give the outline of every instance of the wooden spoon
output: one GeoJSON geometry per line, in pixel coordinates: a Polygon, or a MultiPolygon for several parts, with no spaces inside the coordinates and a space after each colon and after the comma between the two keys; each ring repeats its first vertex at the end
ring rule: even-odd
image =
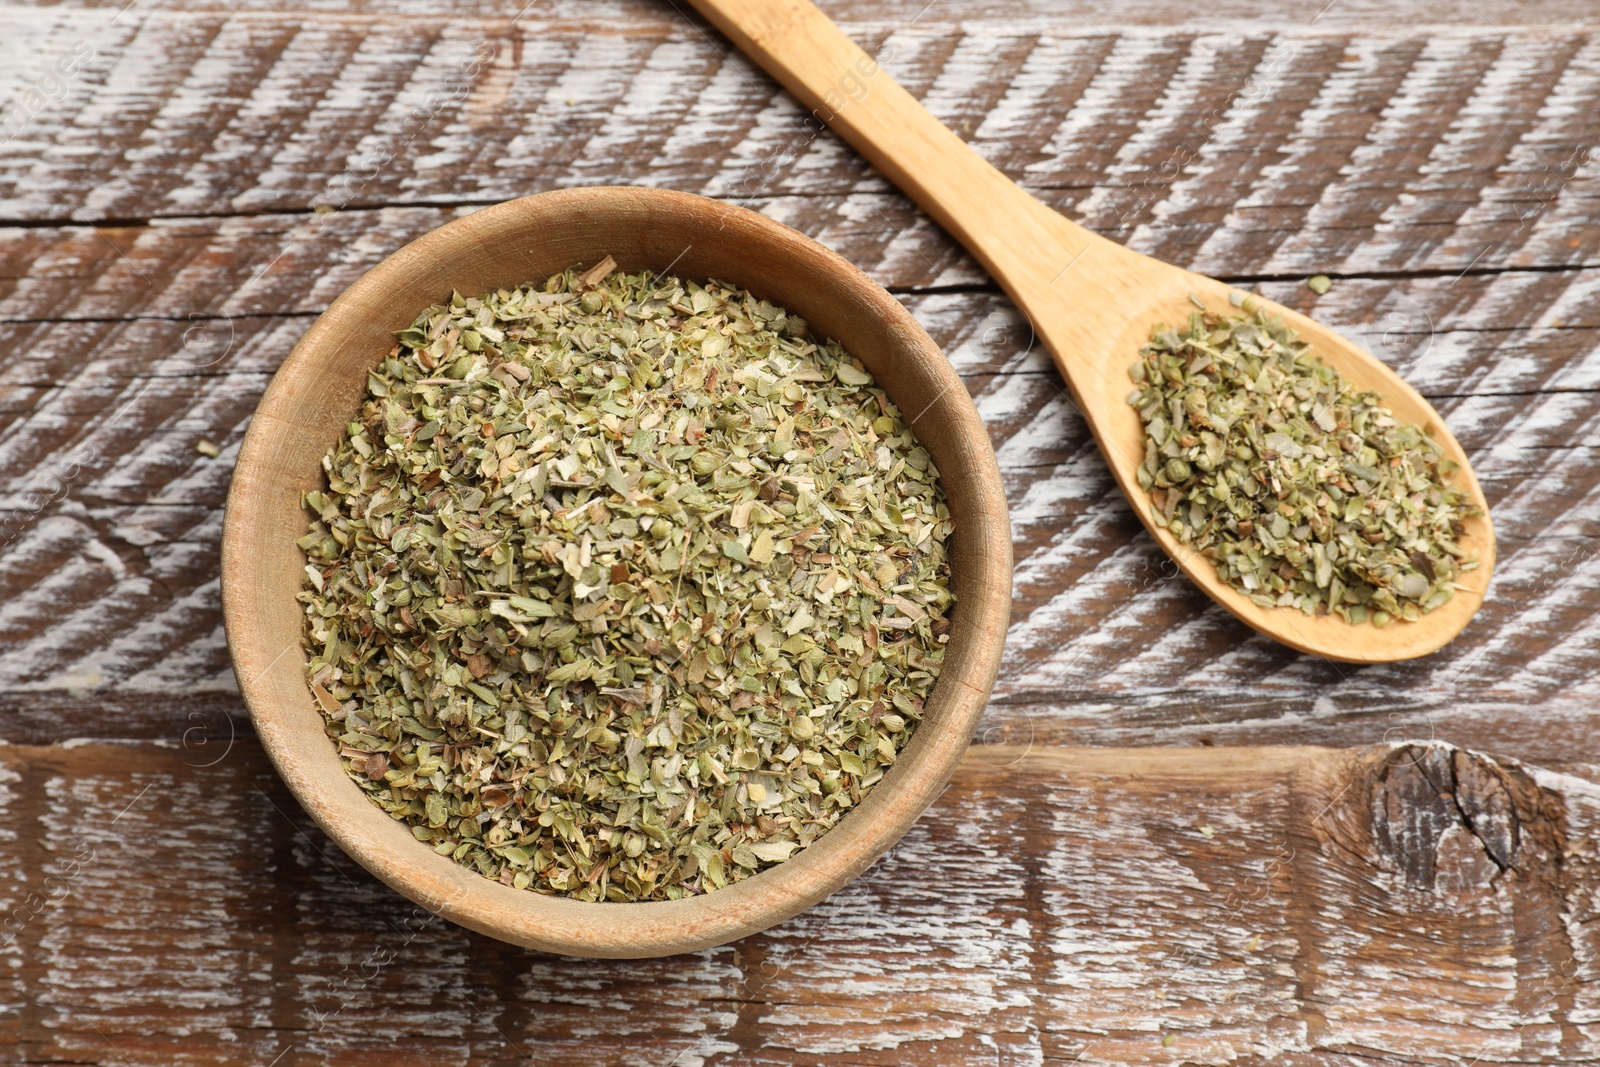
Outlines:
{"type": "Polygon", "coordinates": [[[1211,564],[1155,523],[1150,498],[1135,479],[1143,454],[1143,427],[1127,399],[1132,386],[1127,372],[1155,324],[1182,325],[1192,309],[1191,294],[1213,310],[1230,311],[1229,285],[1126,249],[1071,222],[1019,188],[940,122],[807,0],[690,0],[709,20],[861,153],[969,250],[1029,318],[1034,332],[1047,348],[1135,511],[1158,542],[1204,592],[1256,630],[1301,651],[1349,662],[1387,662],[1425,655],[1452,640],[1481,605],[1495,559],[1495,541],[1483,495],[1462,449],[1431,405],[1382,362],[1329,329],[1287,308],[1256,298],[1312,344],[1317,355],[1357,387],[1378,392],[1400,419],[1423,426],[1461,468],[1456,478],[1485,514],[1467,521],[1462,546],[1477,552],[1481,566],[1462,575],[1452,601],[1414,622],[1397,621],[1384,628],[1346,623],[1337,616],[1312,617],[1292,608],[1262,608],[1220,580],[1211,564]]]}

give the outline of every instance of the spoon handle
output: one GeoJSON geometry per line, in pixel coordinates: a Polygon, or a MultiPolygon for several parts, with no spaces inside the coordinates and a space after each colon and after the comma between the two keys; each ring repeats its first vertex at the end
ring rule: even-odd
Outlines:
{"type": "Polygon", "coordinates": [[[689,0],[703,15],[913,200],[973,254],[996,281],[1032,316],[1055,301],[1049,285],[1091,246],[1110,255],[1128,255],[1124,249],[1072,223],[1021,189],[931,114],[808,0],[689,0]]]}

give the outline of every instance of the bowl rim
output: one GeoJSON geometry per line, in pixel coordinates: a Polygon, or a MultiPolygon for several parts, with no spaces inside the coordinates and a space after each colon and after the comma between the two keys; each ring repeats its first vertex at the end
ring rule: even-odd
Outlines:
{"type": "MultiPolygon", "coordinates": [[[[654,957],[722,944],[781,922],[844,886],[889,850],[943,789],[977,727],[998,669],[1010,605],[1012,540],[996,459],[972,400],[940,349],[898,300],[842,256],[782,223],[727,202],[675,191],[627,186],[601,186],[547,192],[486,207],[432,229],[376,263],[329,305],[289,353],[262,395],[240,449],[225,512],[221,558],[221,591],[230,660],[261,746],[297,800],[341,849],[398,892],[438,915],[501,940],[545,951],[593,957],[654,957]],[[262,582],[255,568],[268,514],[282,513],[280,482],[295,475],[275,460],[275,445],[295,430],[294,383],[335,360],[343,343],[337,325],[428,270],[442,252],[514,236],[530,226],[619,205],[643,212],[670,212],[717,231],[720,239],[753,239],[835,273],[892,338],[939,387],[935,399],[914,416],[901,405],[912,427],[937,405],[941,433],[960,439],[962,492],[973,502],[959,519],[954,543],[968,572],[941,674],[931,697],[941,729],[920,728],[897,762],[856,808],[794,858],[707,894],[672,901],[592,902],[510,888],[433,853],[349,780],[336,750],[322,733],[322,750],[307,750],[306,713],[312,702],[298,642],[273,650],[255,610],[262,582]],[[292,668],[299,678],[306,706],[296,709],[275,691],[292,668]],[[393,828],[385,831],[354,809],[354,799],[393,828]]],[[[941,466],[941,482],[956,472],[941,466]]],[[[740,277],[720,278],[742,288],[740,277]]]]}

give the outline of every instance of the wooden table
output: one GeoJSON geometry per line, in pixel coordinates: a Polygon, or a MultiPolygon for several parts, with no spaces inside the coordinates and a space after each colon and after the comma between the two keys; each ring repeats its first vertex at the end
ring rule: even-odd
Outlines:
{"type": "Polygon", "coordinates": [[[1140,529],[1024,321],[957,247],[725,43],[665,0],[364,0],[355,11],[286,12],[273,0],[152,0],[0,7],[0,694],[0,1062],[96,1064],[1288,1064],[1600,1063],[1600,333],[1600,21],[1588,0],[1136,2],[1117,8],[1072,0],[833,0],[829,12],[989,159],[1062,211],[1143,251],[1255,288],[1361,338],[1433,399],[1470,451],[1493,505],[1502,557],[1486,607],[1454,645],[1420,662],[1360,669],[1297,655],[1253,635],[1176,577],[1140,529]],[[656,184],[732,199],[796,226],[854,259],[906,302],[957,364],[991,431],[1010,495],[1018,561],[1009,649],[981,739],[947,794],[894,853],[846,891],[770,933],[683,959],[583,962],[517,951],[416,911],[334,850],[280,784],[252,738],[227,661],[216,590],[222,507],[237,443],[271,372],[317,313],[361,272],[414,236],[479,206],[544,189],[602,183],[656,184]],[[1336,279],[1322,298],[1302,284],[1319,271],[1336,279]]]}

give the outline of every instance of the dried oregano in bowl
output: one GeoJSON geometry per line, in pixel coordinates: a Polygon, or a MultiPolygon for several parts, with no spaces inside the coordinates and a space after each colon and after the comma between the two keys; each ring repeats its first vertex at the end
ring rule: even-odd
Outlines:
{"type": "Polygon", "coordinates": [[[1220,577],[1261,607],[1295,607],[1309,614],[1335,614],[1353,623],[1414,620],[1450,601],[1457,576],[1478,566],[1477,558],[1459,544],[1464,519],[1481,513],[1450,480],[1456,467],[1422,428],[1396,419],[1376,393],[1357,390],[1319,359],[1289,326],[1245,304],[1241,316],[1197,310],[1183,329],[1158,328],[1130,372],[1136,387],[1130,398],[1145,427],[1145,456],[1136,476],[1151,496],[1157,521],[1215,565],[1220,577]]]}
{"type": "Polygon", "coordinates": [[[827,831],[882,777],[913,732],[940,668],[951,602],[945,546],[952,527],[933,463],[890,400],[837,344],[812,340],[800,318],[728,286],[612,271],[609,260],[594,269],[425,310],[374,372],[358,419],[324,461],[328,489],[309,493],[305,606],[310,682],[350,774],[375,801],[436,851],[505,884],[594,901],[661,900],[708,891],[785,860],[827,831]]]}

